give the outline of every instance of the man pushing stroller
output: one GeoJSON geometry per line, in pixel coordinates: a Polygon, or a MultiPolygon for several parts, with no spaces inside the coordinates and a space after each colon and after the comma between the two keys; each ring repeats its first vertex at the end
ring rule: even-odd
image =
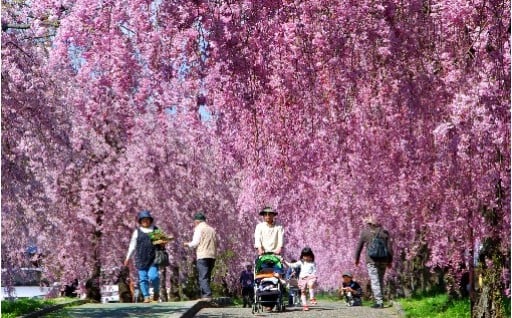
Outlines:
{"type": "Polygon", "coordinates": [[[262,304],[267,311],[271,311],[275,305],[278,311],[284,310],[283,296],[284,296],[285,283],[282,279],[284,272],[282,264],[282,259],[280,255],[283,249],[284,235],[284,230],[282,226],[277,224],[274,219],[277,214],[271,207],[265,207],[258,214],[263,217],[263,221],[256,226],[255,231],[255,247],[258,252],[258,256],[255,262],[255,301],[253,307],[253,312],[258,310],[262,304]]]}
{"type": "MultiPolygon", "coordinates": [[[[278,213],[270,207],[265,207],[258,213],[265,220],[257,225],[255,231],[255,247],[258,251],[258,255],[260,256],[266,253],[272,253],[278,255],[282,253],[284,238],[284,230],[282,226],[277,224],[274,219],[278,213]]],[[[282,268],[274,267],[274,272],[279,279],[283,273],[282,268]]]]}

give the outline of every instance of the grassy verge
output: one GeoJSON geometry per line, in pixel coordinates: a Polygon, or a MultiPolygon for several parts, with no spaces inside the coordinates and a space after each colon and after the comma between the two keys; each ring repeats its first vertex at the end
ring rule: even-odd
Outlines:
{"type": "Polygon", "coordinates": [[[55,304],[55,300],[33,299],[19,299],[17,300],[9,300],[1,301],[1,318],[12,318],[32,312],[55,304]]]}
{"type": "Polygon", "coordinates": [[[16,317],[30,313],[35,311],[41,309],[51,306],[65,303],[69,303],[78,299],[76,298],[58,297],[60,298],[46,299],[35,299],[23,298],[15,300],[7,300],[1,301],[1,318],[11,318],[16,317]]]}
{"type": "Polygon", "coordinates": [[[410,298],[399,299],[399,301],[408,318],[461,318],[471,318],[471,313],[470,302],[468,298],[460,299],[450,299],[447,294],[436,294],[438,295],[421,296],[410,298]]]}

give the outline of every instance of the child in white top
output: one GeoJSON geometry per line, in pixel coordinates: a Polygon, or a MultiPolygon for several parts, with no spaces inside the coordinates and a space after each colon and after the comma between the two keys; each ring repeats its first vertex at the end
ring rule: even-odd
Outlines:
{"type": "Polygon", "coordinates": [[[300,256],[300,260],[294,263],[285,262],[286,265],[292,268],[300,268],[300,271],[298,285],[301,291],[301,299],[304,311],[308,311],[309,309],[307,305],[306,296],[306,287],[309,288],[310,298],[310,304],[315,305],[317,304],[316,300],[314,296],[314,288],[316,288],[316,282],[317,278],[316,273],[316,264],[314,260],[314,254],[310,247],[305,247],[302,251],[300,256]]]}

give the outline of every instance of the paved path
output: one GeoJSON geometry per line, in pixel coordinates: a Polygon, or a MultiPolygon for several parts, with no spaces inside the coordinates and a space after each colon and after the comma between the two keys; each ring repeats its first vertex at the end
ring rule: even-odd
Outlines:
{"type": "Polygon", "coordinates": [[[48,317],[57,318],[117,318],[126,317],[133,318],[137,317],[172,318],[188,318],[192,317],[203,318],[237,318],[264,317],[285,318],[314,317],[325,318],[399,318],[396,308],[390,307],[382,309],[374,309],[367,307],[347,307],[343,301],[319,301],[318,305],[310,307],[310,311],[304,312],[301,307],[287,307],[286,312],[261,312],[253,315],[250,308],[242,308],[241,306],[221,307],[210,307],[204,308],[208,303],[193,301],[184,301],[182,302],[174,302],[154,303],[148,304],[138,303],[134,304],[126,303],[95,304],[91,303],[73,307],[69,307],[63,310],[52,313],[48,317]]]}
{"type": "Polygon", "coordinates": [[[310,311],[304,312],[301,307],[287,307],[285,312],[260,313],[253,315],[250,308],[235,307],[215,308],[203,308],[196,314],[195,318],[237,318],[264,317],[285,318],[305,317],[334,318],[398,318],[397,310],[391,307],[382,309],[373,309],[369,307],[347,307],[343,301],[319,301],[318,305],[310,307],[310,311]]]}
{"type": "Polygon", "coordinates": [[[144,304],[145,303],[110,303],[106,304],[96,303],[90,303],[74,307],[70,307],[58,312],[52,314],[51,317],[82,318],[109,318],[134,317],[175,318],[183,317],[185,313],[190,312],[190,309],[198,305],[198,301],[184,301],[182,302],[168,302],[144,304]]]}

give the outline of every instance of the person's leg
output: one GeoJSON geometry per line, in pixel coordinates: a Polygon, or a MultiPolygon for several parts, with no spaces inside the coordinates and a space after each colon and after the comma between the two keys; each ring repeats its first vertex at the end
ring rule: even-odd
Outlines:
{"type": "Polygon", "coordinates": [[[242,293],[243,307],[244,309],[247,305],[248,301],[248,287],[244,287],[242,289],[242,293]]]}
{"type": "Polygon", "coordinates": [[[303,308],[305,311],[309,310],[308,305],[307,307],[306,291],[306,287],[307,287],[306,283],[307,283],[305,279],[304,278],[300,278],[298,284],[300,290],[301,296],[301,301],[303,308]]]}
{"type": "Polygon", "coordinates": [[[138,271],[139,277],[139,283],[140,291],[142,294],[144,298],[144,302],[145,301],[149,300],[149,284],[148,271],[139,269],[138,271]]]}
{"type": "Polygon", "coordinates": [[[149,268],[148,273],[148,277],[153,287],[154,294],[153,295],[153,300],[155,300],[155,301],[159,299],[159,291],[160,283],[159,272],[158,267],[153,265],[149,268]]]}
{"type": "Polygon", "coordinates": [[[200,289],[201,291],[201,297],[203,298],[207,298],[211,297],[211,291],[209,286],[208,277],[209,268],[207,259],[198,259],[197,262],[198,277],[200,289]]]}
{"type": "Polygon", "coordinates": [[[382,305],[383,303],[382,293],[381,288],[378,270],[375,264],[369,263],[367,265],[368,273],[370,278],[371,284],[371,288],[375,299],[375,303],[378,305],[382,305]]]}
{"type": "Polygon", "coordinates": [[[207,288],[206,293],[207,297],[212,297],[212,293],[210,285],[211,282],[211,278],[213,270],[215,263],[215,259],[207,259],[207,264],[208,268],[207,275],[207,288]]]}
{"type": "Polygon", "coordinates": [[[316,276],[311,276],[308,278],[307,285],[309,289],[310,298],[310,302],[312,305],[316,305],[317,303],[316,299],[315,298],[316,279],[316,276]]]}
{"type": "Polygon", "coordinates": [[[289,287],[288,290],[288,306],[292,306],[293,304],[294,291],[293,291],[291,287],[289,287]]]}
{"type": "Polygon", "coordinates": [[[384,279],[386,268],[386,264],[378,264],[377,267],[379,279],[379,284],[381,292],[382,300],[384,299],[384,279]]]}

